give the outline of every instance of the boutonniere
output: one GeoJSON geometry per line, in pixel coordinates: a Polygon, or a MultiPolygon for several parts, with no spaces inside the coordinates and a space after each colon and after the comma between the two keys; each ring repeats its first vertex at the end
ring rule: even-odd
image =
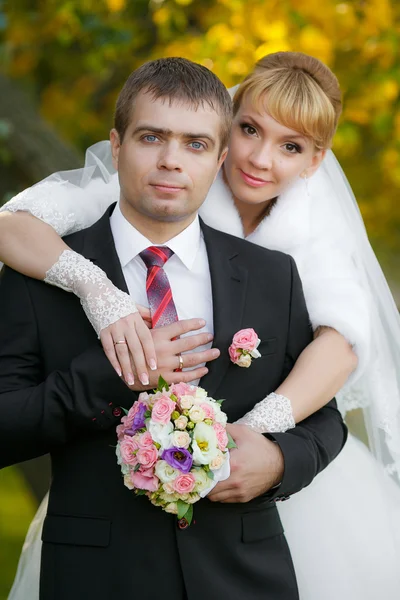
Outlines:
{"type": "Polygon", "coordinates": [[[250,328],[239,330],[233,337],[232,342],[229,348],[229,355],[232,362],[238,366],[248,368],[251,364],[253,359],[259,358],[261,355],[257,349],[261,341],[254,329],[250,328]]]}

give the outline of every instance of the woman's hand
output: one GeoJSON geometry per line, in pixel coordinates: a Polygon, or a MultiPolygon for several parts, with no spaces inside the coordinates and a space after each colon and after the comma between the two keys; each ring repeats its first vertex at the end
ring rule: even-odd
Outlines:
{"type": "Polygon", "coordinates": [[[148,385],[149,381],[148,367],[153,371],[157,369],[157,358],[152,335],[150,331],[151,323],[150,310],[137,304],[138,311],[120,319],[100,332],[100,339],[107,357],[119,376],[123,376],[125,380],[129,385],[133,385],[135,381],[133,371],[134,369],[143,385],[148,385]]]}

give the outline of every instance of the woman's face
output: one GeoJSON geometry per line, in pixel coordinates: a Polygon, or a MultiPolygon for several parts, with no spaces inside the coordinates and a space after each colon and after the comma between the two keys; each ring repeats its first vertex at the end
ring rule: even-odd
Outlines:
{"type": "Polygon", "coordinates": [[[229,152],[224,165],[225,176],[234,197],[241,202],[251,204],[261,204],[278,196],[300,176],[310,177],[318,167],[325,154],[325,151],[317,151],[312,140],[278,123],[267,113],[260,114],[252,105],[250,101],[245,95],[233,122],[229,147],[229,152]]]}

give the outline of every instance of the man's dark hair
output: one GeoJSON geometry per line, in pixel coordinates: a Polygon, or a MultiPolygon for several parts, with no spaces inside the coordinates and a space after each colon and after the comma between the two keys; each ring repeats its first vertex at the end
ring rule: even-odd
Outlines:
{"type": "Polygon", "coordinates": [[[221,117],[220,146],[220,152],[227,146],[229,137],[232,119],[232,102],[228,92],[218,77],[205,67],[183,58],[162,58],[146,63],[131,73],[120,93],[117,100],[114,121],[114,126],[122,141],[130,122],[134,101],[141,91],[149,93],[155,101],[160,98],[168,98],[170,102],[177,101],[185,102],[196,109],[207,104],[221,117]]]}

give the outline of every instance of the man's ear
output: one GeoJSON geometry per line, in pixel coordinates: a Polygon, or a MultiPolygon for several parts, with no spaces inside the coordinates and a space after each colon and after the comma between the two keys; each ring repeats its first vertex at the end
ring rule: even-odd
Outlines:
{"type": "Polygon", "coordinates": [[[318,150],[314,155],[311,162],[311,165],[303,172],[301,176],[303,177],[307,177],[308,178],[312,176],[319,167],[326,154],[326,149],[322,149],[324,150],[318,150]]]}
{"type": "Polygon", "coordinates": [[[227,156],[228,152],[228,147],[226,147],[222,152],[218,160],[218,167],[214,180],[214,182],[216,178],[221,167],[227,156]]]}
{"type": "Polygon", "coordinates": [[[118,163],[120,147],[121,147],[120,137],[116,129],[114,127],[110,132],[110,139],[113,165],[116,170],[118,170],[118,163]]]}

